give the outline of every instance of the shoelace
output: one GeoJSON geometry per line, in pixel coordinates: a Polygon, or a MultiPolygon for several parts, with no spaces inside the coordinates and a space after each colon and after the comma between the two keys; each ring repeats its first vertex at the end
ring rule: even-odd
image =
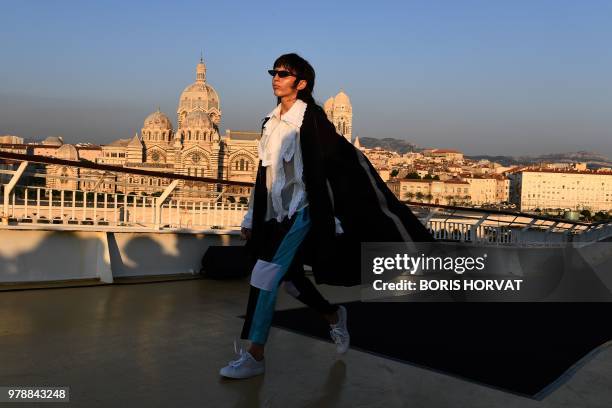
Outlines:
{"type": "Polygon", "coordinates": [[[239,359],[234,361],[230,361],[229,364],[229,365],[233,367],[237,367],[241,365],[244,361],[248,359],[248,356],[246,352],[245,352],[241,354],[239,359]]]}
{"type": "Polygon", "coordinates": [[[330,330],[330,334],[332,338],[336,344],[341,343],[344,338],[346,338],[346,333],[345,335],[344,331],[337,327],[335,327],[330,330]]]}
{"type": "Polygon", "coordinates": [[[234,351],[236,355],[239,355],[239,358],[237,360],[233,360],[228,363],[230,366],[235,367],[239,366],[243,362],[248,358],[247,354],[241,346],[239,350],[237,346],[237,341],[238,340],[234,339],[234,351]]]}

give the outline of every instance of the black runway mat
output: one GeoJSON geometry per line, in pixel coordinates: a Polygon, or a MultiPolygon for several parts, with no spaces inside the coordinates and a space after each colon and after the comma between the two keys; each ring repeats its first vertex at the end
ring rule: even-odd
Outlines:
{"type": "MultiPolygon", "coordinates": [[[[540,399],[552,391],[589,359],[585,357],[612,338],[612,326],[606,321],[612,310],[612,303],[373,303],[352,302],[344,304],[348,311],[348,325],[353,348],[424,367],[525,396],[540,399]]],[[[273,326],[330,341],[327,323],[315,312],[307,307],[275,312],[273,326]]]]}

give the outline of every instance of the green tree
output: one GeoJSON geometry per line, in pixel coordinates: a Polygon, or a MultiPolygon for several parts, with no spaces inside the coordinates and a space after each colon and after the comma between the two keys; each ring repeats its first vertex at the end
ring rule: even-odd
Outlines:
{"type": "Polygon", "coordinates": [[[602,211],[599,211],[593,215],[593,221],[598,222],[603,221],[607,221],[610,219],[610,215],[606,212],[602,211]]]}
{"type": "Polygon", "coordinates": [[[390,177],[396,177],[398,175],[399,171],[398,169],[393,169],[390,174],[390,177]]]}
{"type": "Polygon", "coordinates": [[[411,172],[407,174],[405,178],[410,179],[421,179],[421,178],[417,172],[411,172]]]}
{"type": "Polygon", "coordinates": [[[412,201],[415,195],[413,192],[410,191],[404,194],[405,198],[409,201],[412,201]]]}

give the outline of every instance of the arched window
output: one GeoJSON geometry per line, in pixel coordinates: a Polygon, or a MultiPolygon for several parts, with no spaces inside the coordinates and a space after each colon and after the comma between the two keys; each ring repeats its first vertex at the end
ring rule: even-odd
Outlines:
{"type": "Polygon", "coordinates": [[[240,159],[240,170],[243,171],[244,169],[245,163],[244,159],[240,159]]]}

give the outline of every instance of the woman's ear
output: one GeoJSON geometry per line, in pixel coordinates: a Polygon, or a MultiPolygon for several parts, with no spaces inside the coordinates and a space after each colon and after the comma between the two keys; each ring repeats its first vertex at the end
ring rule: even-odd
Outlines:
{"type": "Polygon", "coordinates": [[[306,88],[307,84],[307,81],[305,80],[300,80],[296,87],[298,91],[300,91],[306,88]]]}

